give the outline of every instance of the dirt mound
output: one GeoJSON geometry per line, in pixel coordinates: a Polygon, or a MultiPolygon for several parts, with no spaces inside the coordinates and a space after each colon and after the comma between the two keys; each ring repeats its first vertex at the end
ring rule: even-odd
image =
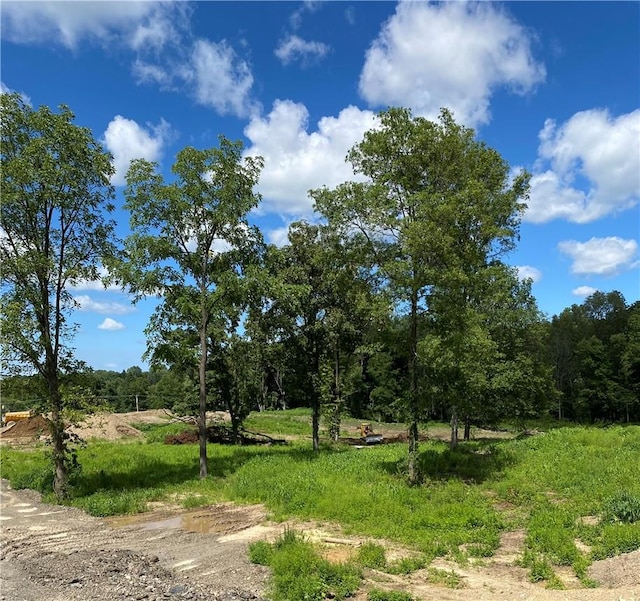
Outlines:
{"type": "Polygon", "coordinates": [[[5,438],[29,438],[36,439],[43,435],[47,436],[50,432],[50,422],[43,415],[39,415],[33,417],[17,421],[13,426],[0,434],[0,437],[5,438]]]}
{"type": "Polygon", "coordinates": [[[78,436],[84,440],[94,438],[110,440],[114,440],[129,437],[142,437],[143,433],[139,430],[129,425],[124,417],[118,414],[101,413],[89,416],[82,422],[76,425],[70,426],[67,431],[78,436]]]}
{"type": "MultiPolygon", "coordinates": [[[[207,429],[207,436],[208,442],[213,443],[233,445],[234,444],[248,445],[273,444],[283,444],[287,441],[280,439],[275,439],[265,435],[241,430],[238,436],[238,440],[234,440],[232,429],[224,424],[212,424],[207,429]]],[[[165,444],[174,445],[199,443],[199,435],[198,430],[192,427],[186,426],[185,430],[176,434],[170,434],[165,437],[165,444]]]]}
{"type": "Polygon", "coordinates": [[[139,423],[148,424],[164,424],[176,419],[176,416],[170,411],[166,409],[154,409],[156,410],[133,411],[135,412],[120,413],[114,414],[120,417],[129,424],[135,424],[139,423]]]}

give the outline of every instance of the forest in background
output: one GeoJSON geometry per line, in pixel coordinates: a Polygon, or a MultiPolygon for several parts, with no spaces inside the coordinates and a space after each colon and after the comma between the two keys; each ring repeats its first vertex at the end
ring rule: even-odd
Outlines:
{"type": "MultiPolygon", "coordinates": [[[[575,304],[549,319],[543,318],[518,334],[523,337],[519,344],[545,377],[545,385],[520,398],[516,406],[508,397],[499,402],[498,390],[484,410],[471,416],[475,425],[489,425],[499,422],[549,417],[584,423],[640,422],[640,303],[627,304],[619,291],[596,292],[579,305],[575,304]]],[[[371,328],[351,354],[342,356],[345,366],[343,393],[344,411],[356,418],[406,422],[403,398],[408,394],[407,349],[401,317],[389,317],[386,329],[371,328]]],[[[309,370],[305,357],[296,351],[305,341],[292,339],[263,348],[249,340],[239,341],[236,352],[243,355],[243,382],[210,374],[219,387],[210,394],[210,409],[229,410],[245,415],[250,411],[311,406],[303,385],[309,370]],[[240,405],[229,402],[236,398],[240,405]]],[[[64,389],[71,405],[98,406],[117,412],[166,408],[180,415],[195,415],[198,407],[198,384],[195,375],[158,365],[146,371],[135,365],[124,371],[90,370],[69,376],[64,389]]],[[[6,410],[47,408],[43,381],[37,376],[10,376],[2,379],[2,403],[6,410]]],[[[424,420],[450,421],[450,407],[439,401],[437,382],[423,416],[424,420]]],[[[524,380],[521,385],[525,390],[528,385],[524,380]]]]}

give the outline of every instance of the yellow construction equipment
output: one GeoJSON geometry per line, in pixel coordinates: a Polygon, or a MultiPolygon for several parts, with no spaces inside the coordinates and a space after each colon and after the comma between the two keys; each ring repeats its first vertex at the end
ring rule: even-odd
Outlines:
{"type": "Polygon", "coordinates": [[[34,415],[32,409],[27,411],[11,411],[4,414],[2,421],[6,424],[12,421],[15,422],[22,420],[31,418],[34,415]]]}

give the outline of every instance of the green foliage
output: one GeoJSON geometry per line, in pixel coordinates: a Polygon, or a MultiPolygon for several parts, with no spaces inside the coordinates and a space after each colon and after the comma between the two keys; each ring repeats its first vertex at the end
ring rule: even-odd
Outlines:
{"type": "Polygon", "coordinates": [[[385,591],[378,589],[373,589],[368,593],[367,600],[370,601],[415,601],[415,598],[408,593],[399,591],[385,591]]]}
{"type": "Polygon", "coordinates": [[[265,566],[269,566],[273,557],[273,546],[267,542],[262,540],[260,541],[255,541],[249,545],[249,559],[251,563],[265,566]]]}
{"type": "Polygon", "coordinates": [[[385,568],[387,563],[386,556],[386,552],[383,546],[372,542],[367,542],[360,546],[358,550],[357,557],[358,562],[365,567],[380,570],[385,568]]]}
{"type": "Polygon", "coordinates": [[[606,502],[604,509],[604,520],[610,522],[630,523],[631,524],[640,521],[640,495],[634,495],[627,491],[621,491],[606,502]]]}
{"type": "Polygon", "coordinates": [[[433,584],[442,585],[448,588],[456,589],[461,587],[461,580],[459,575],[452,570],[450,571],[433,568],[428,568],[428,581],[433,584]]]}
{"type": "Polygon", "coordinates": [[[51,411],[55,494],[62,499],[67,493],[67,468],[74,463],[65,439],[62,413],[65,408],[62,386],[65,375],[80,371],[83,366],[74,359],[71,341],[77,329],[70,316],[78,303],[67,290],[81,280],[101,281],[100,267],[109,263],[117,254],[113,222],[108,215],[115,209],[112,203],[114,191],[108,180],[114,171],[110,156],[93,137],[89,129],[75,125],[73,112],[63,105],[57,114],[44,106],[34,111],[19,94],[1,93],[0,97],[2,121],[1,165],[2,183],[2,202],[0,206],[0,261],[2,268],[0,307],[0,350],[3,373],[36,373],[46,385],[46,411],[51,411]]]}
{"type": "Polygon", "coordinates": [[[412,556],[399,559],[387,565],[386,573],[398,575],[400,574],[405,575],[410,574],[418,570],[425,568],[428,562],[426,556],[412,556]]]}
{"type": "Polygon", "coordinates": [[[249,555],[251,562],[272,567],[272,601],[323,601],[328,597],[340,600],[350,596],[359,587],[361,576],[359,568],[349,564],[334,564],[320,557],[311,543],[293,529],[286,529],[281,537],[272,544],[262,541],[250,544],[249,555]]]}

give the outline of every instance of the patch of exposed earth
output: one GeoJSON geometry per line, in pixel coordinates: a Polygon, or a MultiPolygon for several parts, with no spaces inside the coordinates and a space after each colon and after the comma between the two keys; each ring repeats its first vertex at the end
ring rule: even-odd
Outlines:
{"type": "MultiPolygon", "coordinates": [[[[264,599],[269,573],[267,569],[247,562],[247,547],[250,542],[262,539],[274,540],[287,526],[300,529],[323,549],[323,553],[330,561],[345,561],[354,556],[359,545],[367,539],[343,535],[338,528],[326,524],[304,523],[275,524],[268,521],[262,506],[238,506],[227,503],[191,510],[163,505],[146,514],[99,519],[75,509],[42,503],[38,494],[28,490],[12,490],[6,481],[0,481],[0,601],[83,601],[87,599],[98,601],[165,601],[189,599],[193,601],[235,601],[264,599]]],[[[431,567],[454,572],[459,576],[462,589],[449,589],[429,583],[429,570],[421,570],[408,576],[394,576],[373,570],[366,571],[364,585],[354,597],[355,601],[365,601],[370,588],[406,591],[421,600],[528,601],[640,601],[640,551],[594,563],[589,574],[602,584],[599,589],[584,589],[576,579],[559,573],[567,588],[562,591],[549,590],[529,582],[526,571],[515,564],[524,543],[524,531],[503,532],[500,549],[493,556],[476,565],[461,566],[441,558],[432,563],[431,567]]],[[[408,551],[399,546],[387,545],[389,560],[406,555],[408,551]]]]}

